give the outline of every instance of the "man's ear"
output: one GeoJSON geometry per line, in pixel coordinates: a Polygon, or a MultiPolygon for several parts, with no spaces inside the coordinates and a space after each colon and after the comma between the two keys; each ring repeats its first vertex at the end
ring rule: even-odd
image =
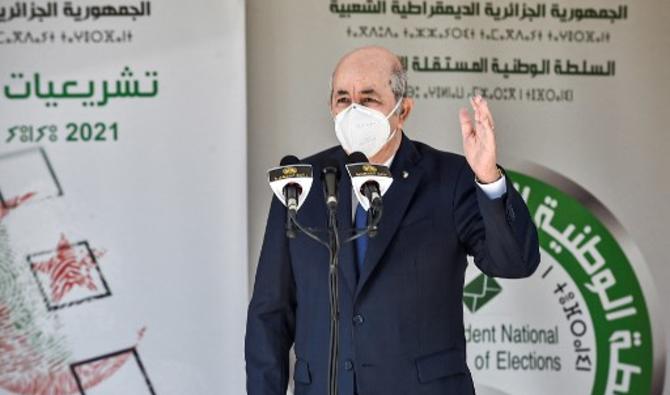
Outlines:
{"type": "Polygon", "coordinates": [[[409,116],[414,106],[414,102],[413,98],[408,97],[404,97],[402,101],[400,106],[400,110],[399,119],[401,123],[405,122],[409,116]]]}

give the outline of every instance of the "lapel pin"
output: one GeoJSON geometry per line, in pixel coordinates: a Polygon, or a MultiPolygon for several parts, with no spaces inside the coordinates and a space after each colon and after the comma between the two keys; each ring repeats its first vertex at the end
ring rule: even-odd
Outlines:
{"type": "Polygon", "coordinates": [[[402,174],[403,179],[407,179],[409,175],[410,174],[406,171],[403,171],[402,174]]]}

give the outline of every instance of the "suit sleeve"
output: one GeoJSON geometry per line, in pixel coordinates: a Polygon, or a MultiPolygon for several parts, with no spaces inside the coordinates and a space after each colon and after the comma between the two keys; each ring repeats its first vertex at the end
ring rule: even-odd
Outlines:
{"type": "Polygon", "coordinates": [[[490,276],[509,278],[520,278],[532,275],[538,266],[540,259],[537,230],[532,220],[527,206],[506,175],[506,193],[499,198],[491,199],[475,184],[473,172],[465,160],[458,176],[453,201],[454,218],[460,241],[465,247],[468,254],[473,256],[475,264],[484,273],[490,276]]]}
{"type": "Polygon", "coordinates": [[[295,309],[296,305],[295,286],[291,265],[287,239],[285,235],[285,225],[286,215],[285,210],[277,199],[273,199],[266,227],[263,244],[257,269],[253,294],[248,310],[245,343],[245,352],[248,395],[286,395],[289,372],[289,351],[293,343],[295,334],[295,309]]]}

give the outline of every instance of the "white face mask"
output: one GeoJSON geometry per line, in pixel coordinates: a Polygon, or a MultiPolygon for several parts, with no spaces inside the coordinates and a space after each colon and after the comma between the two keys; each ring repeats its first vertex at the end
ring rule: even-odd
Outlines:
{"type": "Polygon", "coordinates": [[[395,130],[391,134],[390,125],[388,119],[397,109],[403,100],[401,98],[387,116],[376,110],[354,103],[349,106],[338,114],[334,119],[336,136],[344,150],[348,153],[359,151],[366,155],[369,158],[375,155],[392,137],[395,130]]]}

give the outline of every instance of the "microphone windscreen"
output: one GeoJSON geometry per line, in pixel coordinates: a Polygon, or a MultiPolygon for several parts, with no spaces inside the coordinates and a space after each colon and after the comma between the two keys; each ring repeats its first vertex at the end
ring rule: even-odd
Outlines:
{"type": "Polygon", "coordinates": [[[282,158],[280,162],[280,166],[286,166],[298,164],[301,162],[299,160],[296,156],[292,155],[287,155],[282,158]]]}
{"type": "Polygon", "coordinates": [[[324,159],[322,168],[321,173],[323,174],[330,173],[334,173],[338,180],[340,179],[340,165],[336,158],[327,158],[325,159],[324,159]]]}
{"type": "Polygon", "coordinates": [[[352,163],[368,163],[369,161],[365,154],[361,153],[363,152],[356,151],[356,152],[351,153],[348,157],[347,163],[351,164],[352,163]]]}

